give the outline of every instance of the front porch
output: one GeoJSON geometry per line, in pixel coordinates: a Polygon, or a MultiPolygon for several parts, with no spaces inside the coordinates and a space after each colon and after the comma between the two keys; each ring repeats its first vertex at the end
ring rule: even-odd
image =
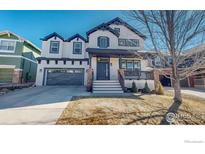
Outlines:
{"type": "MultiPolygon", "coordinates": [[[[131,51],[133,52],[126,50],[127,51],[122,50],[121,49],[119,53],[117,50],[105,49],[98,51],[99,49],[95,52],[95,50],[90,50],[93,52],[89,52],[90,65],[90,69],[92,69],[92,73],[89,74],[93,76],[87,78],[92,78],[92,81],[88,81],[91,85],[92,87],[93,85],[93,81],[95,84],[98,80],[102,80],[104,84],[109,82],[110,81],[118,81],[121,86],[121,87],[124,92],[126,88],[131,88],[132,82],[135,82],[136,84],[139,88],[143,88],[146,81],[149,85],[151,90],[154,90],[154,81],[153,68],[149,67],[149,66],[146,60],[136,51],[131,51]],[[102,51],[106,51],[106,55],[104,52],[102,51]]],[[[103,89],[108,91],[112,87],[108,87],[109,89],[103,89]]]]}

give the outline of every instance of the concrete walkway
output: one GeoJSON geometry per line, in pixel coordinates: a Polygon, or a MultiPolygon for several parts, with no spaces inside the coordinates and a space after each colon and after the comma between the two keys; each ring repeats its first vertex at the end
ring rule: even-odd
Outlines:
{"type": "MultiPolygon", "coordinates": [[[[205,89],[190,88],[183,88],[181,89],[182,93],[190,95],[192,95],[203,98],[205,99],[205,89]]],[[[165,87],[166,90],[169,91],[173,92],[173,88],[169,87],[165,87]]]]}
{"type": "Polygon", "coordinates": [[[62,112],[68,104],[69,103],[72,96],[88,96],[91,94],[87,92],[86,93],[85,87],[78,87],[56,86],[46,86],[47,87],[24,88],[26,89],[16,90],[7,94],[0,96],[0,124],[55,124],[62,112]]]}

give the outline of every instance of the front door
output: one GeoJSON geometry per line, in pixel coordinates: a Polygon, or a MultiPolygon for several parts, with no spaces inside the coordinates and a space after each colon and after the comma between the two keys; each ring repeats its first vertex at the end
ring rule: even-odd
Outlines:
{"type": "Polygon", "coordinates": [[[109,72],[109,66],[110,68],[109,62],[109,58],[105,58],[99,57],[97,59],[97,80],[109,80],[110,73],[109,72]]]}

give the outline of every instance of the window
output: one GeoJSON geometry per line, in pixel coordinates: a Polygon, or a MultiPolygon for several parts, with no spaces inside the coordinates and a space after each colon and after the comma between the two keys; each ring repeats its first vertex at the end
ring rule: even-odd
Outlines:
{"type": "Polygon", "coordinates": [[[99,38],[98,36],[98,46],[101,48],[107,48],[109,45],[109,38],[104,36],[100,36],[99,38]]]}
{"type": "Polygon", "coordinates": [[[0,43],[0,50],[13,51],[14,51],[15,47],[15,41],[13,41],[1,40],[0,43]]]}
{"type": "Polygon", "coordinates": [[[173,61],[172,57],[168,57],[168,64],[171,65],[172,65],[173,61]]]}
{"type": "Polygon", "coordinates": [[[115,31],[119,34],[120,34],[120,28],[114,28],[115,31]]]}
{"type": "Polygon", "coordinates": [[[82,54],[82,42],[73,42],[73,54],[82,54]]]}
{"type": "Polygon", "coordinates": [[[51,41],[50,44],[50,53],[57,54],[59,53],[59,41],[51,41]]]}
{"type": "Polygon", "coordinates": [[[121,46],[135,47],[139,47],[139,40],[137,39],[118,39],[118,45],[121,46]]]}
{"type": "Polygon", "coordinates": [[[134,69],[139,69],[140,67],[140,62],[138,61],[134,61],[134,69]]]}
{"type": "Polygon", "coordinates": [[[121,60],[121,67],[122,69],[126,69],[126,60],[121,60]]]}
{"type": "Polygon", "coordinates": [[[161,61],[159,56],[157,56],[156,58],[155,56],[154,62],[155,60],[155,65],[158,66],[162,65],[161,64],[161,61]]]}
{"type": "Polygon", "coordinates": [[[136,60],[129,60],[121,59],[120,65],[121,67],[121,69],[131,70],[140,69],[140,61],[136,60]]]}

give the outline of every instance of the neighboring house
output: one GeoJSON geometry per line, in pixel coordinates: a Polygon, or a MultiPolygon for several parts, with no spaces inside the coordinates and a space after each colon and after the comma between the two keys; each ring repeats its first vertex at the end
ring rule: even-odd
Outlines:
{"type": "Polygon", "coordinates": [[[15,34],[11,32],[7,31],[5,32],[0,32],[0,84],[15,83],[34,82],[36,78],[37,64],[36,58],[40,55],[41,51],[40,49],[30,42],[15,34]]]}
{"type": "MultiPolygon", "coordinates": [[[[197,70],[192,74],[194,75],[189,76],[186,80],[188,84],[188,87],[203,88],[205,88],[205,67],[203,66],[197,70]]],[[[205,44],[203,44],[205,43],[201,44],[197,46],[192,48],[185,51],[184,50],[184,54],[197,53],[204,52],[205,48],[205,44]]],[[[192,59],[190,58],[188,59],[187,59],[185,67],[191,65],[192,63],[192,59]]]]}
{"type": "MultiPolygon", "coordinates": [[[[153,68],[159,68],[163,73],[158,72],[159,76],[159,79],[163,86],[169,87],[173,86],[172,80],[170,78],[171,74],[172,76],[172,71],[171,67],[168,67],[165,63],[164,65],[164,60],[163,60],[159,57],[157,52],[149,52],[148,58],[149,62],[153,68]]],[[[184,79],[180,81],[181,88],[182,87],[190,87],[201,88],[205,88],[205,68],[203,65],[202,67],[193,72],[192,75],[191,75],[184,79]]],[[[193,55],[196,53],[200,54],[200,52],[204,52],[205,46],[205,44],[201,44],[197,46],[190,49],[186,50],[183,51],[181,57],[185,56],[188,58],[177,68],[182,69],[192,66],[193,62],[193,60],[191,56],[189,55],[193,55]]],[[[167,55],[165,55],[166,61],[170,64],[169,66],[172,64],[172,59],[170,55],[166,53],[163,53],[167,55]]]]}
{"type": "Polygon", "coordinates": [[[143,88],[146,81],[148,82],[150,89],[154,90],[153,69],[149,65],[145,52],[143,52],[144,48],[144,41],[146,37],[130,25],[119,18],[116,18],[108,22],[98,25],[87,32],[87,38],[82,37],[81,35],[77,34],[67,39],[65,39],[57,33],[53,33],[43,38],[42,39],[42,50],[41,57],[38,58],[38,67],[36,85],[82,85],[93,86],[93,92],[100,93],[106,92],[110,93],[121,93],[126,88],[131,88],[132,82],[135,81],[139,89],[143,88]]]}

